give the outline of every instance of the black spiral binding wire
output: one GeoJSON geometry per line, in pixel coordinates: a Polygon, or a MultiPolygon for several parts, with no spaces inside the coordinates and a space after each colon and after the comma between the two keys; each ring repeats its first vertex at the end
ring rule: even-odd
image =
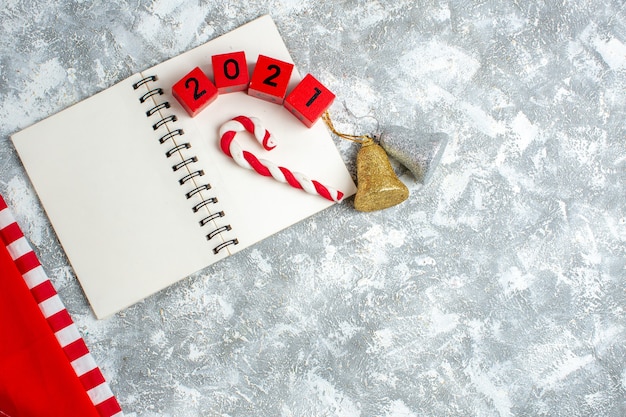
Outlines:
{"type": "MultiPolygon", "coordinates": [[[[174,115],[168,115],[163,117],[156,122],[152,126],[155,131],[164,126],[168,131],[162,136],[158,140],[160,144],[166,144],[166,142],[171,141],[171,145],[165,153],[168,159],[177,153],[179,153],[192,147],[188,142],[176,143],[176,137],[183,136],[185,132],[181,129],[170,130],[169,124],[177,122],[177,117],[174,115]]],[[[174,172],[184,168],[189,172],[177,181],[182,185],[195,178],[204,176],[204,171],[200,169],[196,170],[191,169],[191,165],[197,163],[198,160],[196,156],[191,156],[172,166],[174,172]]],[[[155,100],[155,97],[164,94],[161,88],[150,88],[148,84],[157,81],[157,77],[153,75],[144,78],[133,84],[133,89],[137,89],[145,85],[148,91],[139,98],[140,103],[144,103],[150,99],[155,100]]],[[[214,204],[218,201],[216,197],[205,198],[199,193],[211,189],[211,184],[205,183],[197,186],[185,194],[187,199],[191,199],[194,195],[199,194],[202,200],[192,208],[192,212],[196,213],[209,204],[214,204]]],[[[169,102],[164,101],[156,104],[146,112],[146,116],[149,118],[155,115],[160,115],[161,111],[171,108],[169,102]]],[[[202,228],[212,222],[212,221],[225,216],[224,211],[220,211],[203,218],[199,223],[202,228]]],[[[216,228],[206,235],[207,240],[210,240],[224,232],[232,230],[230,225],[225,225],[216,228]]],[[[231,245],[236,245],[239,243],[237,238],[228,240],[222,242],[213,248],[213,252],[217,254],[223,249],[231,245]]]]}

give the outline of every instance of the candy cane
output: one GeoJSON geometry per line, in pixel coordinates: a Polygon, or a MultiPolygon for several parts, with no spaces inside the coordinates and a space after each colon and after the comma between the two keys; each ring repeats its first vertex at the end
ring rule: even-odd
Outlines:
{"type": "Polygon", "coordinates": [[[240,145],[233,139],[238,132],[246,130],[254,135],[257,141],[268,151],[276,147],[273,137],[262,125],[259,119],[255,117],[239,116],[224,123],[219,130],[220,144],[222,151],[242,167],[253,170],[264,176],[270,176],[281,183],[287,183],[293,187],[301,189],[311,194],[319,195],[331,201],[339,202],[344,197],[342,192],[326,186],[315,180],[311,180],[301,173],[293,172],[286,168],[278,166],[270,161],[259,159],[251,153],[242,149],[240,145]]]}

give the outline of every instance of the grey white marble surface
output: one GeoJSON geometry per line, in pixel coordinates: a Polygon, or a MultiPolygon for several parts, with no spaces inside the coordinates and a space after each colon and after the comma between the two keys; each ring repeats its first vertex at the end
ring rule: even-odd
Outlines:
{"type": "MultiPolygon", "coordinates": [[[[288,0],[236,2],[224,1],[101,1],[4,0],[0,12],[0,189],[42,261],[128,416],[349,416],[626,416],[626,209],[626,11],[623,1],[412,1],[348,1],[288,0]],[[331,109],[338,129],[351,133],[368,133],[392,124],[423,131],[448,133],[451,142],[430,184],[422,189],[406,169],[393,164],[411,191],[410,200],[395,208],[368,214],[356,212],[347,201],[207,269],[104,321],[95,320],[10,142],[9,135],[127,77],[270,12],[300,71],[313,73],[339,96],[331,109]]],[[[356,145],[335,139],[352,173],[356,145]]]]}

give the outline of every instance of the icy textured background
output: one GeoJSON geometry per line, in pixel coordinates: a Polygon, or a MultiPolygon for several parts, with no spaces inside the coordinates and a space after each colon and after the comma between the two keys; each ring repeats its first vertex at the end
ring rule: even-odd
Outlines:
{"type": "MultiPolygon", "coordinates": [[[[246,416],[626,416],[626,209],[626,14],[624,2],[455,0],[336,1],[306,0],[247,1],[103,1],[4,0],[0,12],[0,188],[47,269],[129,417],[246,416]],[[417,130],[447,132],[451,141],[431,184],[421,190],[410,174],[395,165],[412,192],[410,200],[395,208],[365,215],[352,210],[352,199],[207,269],[105,321],[95,321],[8,137],[15,132],[139,71],[235,28],[267,12],[273,16],[300,71],[314,74],[339,96],[332,109],[339,130],[364,134],[393,123],[417,130]]],[[[337,144],[353,173],[355,145],[338,139],[337,144]]]]}

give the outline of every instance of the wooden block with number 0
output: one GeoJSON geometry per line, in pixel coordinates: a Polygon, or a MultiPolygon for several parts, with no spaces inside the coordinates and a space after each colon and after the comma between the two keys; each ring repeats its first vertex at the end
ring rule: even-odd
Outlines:
{"type": "Polygon", "coordinates": [[[214,81],[219,93],[228,93],[246,90],[250,81],[249,76],[245,52],[241,51],[216,55],[212,56],[212,61],[214,81]]]}
{"type": "Polygon", "coordinates": [[[330,106],[336,96],[309,73],[303,79],[292,91],[287,97],[284,102],[284,106],[303,123],[310,128],[322,115],[330,106]]]}
{"type": "Polygon", "coordinates": [[[175,84],[172,88],[172,94],[192,118],[201,111],[217,98],[218,92],[215,86],[199,67],[196,67],[175,84]]]}
{"type": "Polygon", "coordinates": [[[282,61],[262,55],[259,56],[253,72],[248,90],[248,94],[254,97],[272,102],[278,104],[282,104],[284,99],[294,65],[290,63],[282,61]]]}

